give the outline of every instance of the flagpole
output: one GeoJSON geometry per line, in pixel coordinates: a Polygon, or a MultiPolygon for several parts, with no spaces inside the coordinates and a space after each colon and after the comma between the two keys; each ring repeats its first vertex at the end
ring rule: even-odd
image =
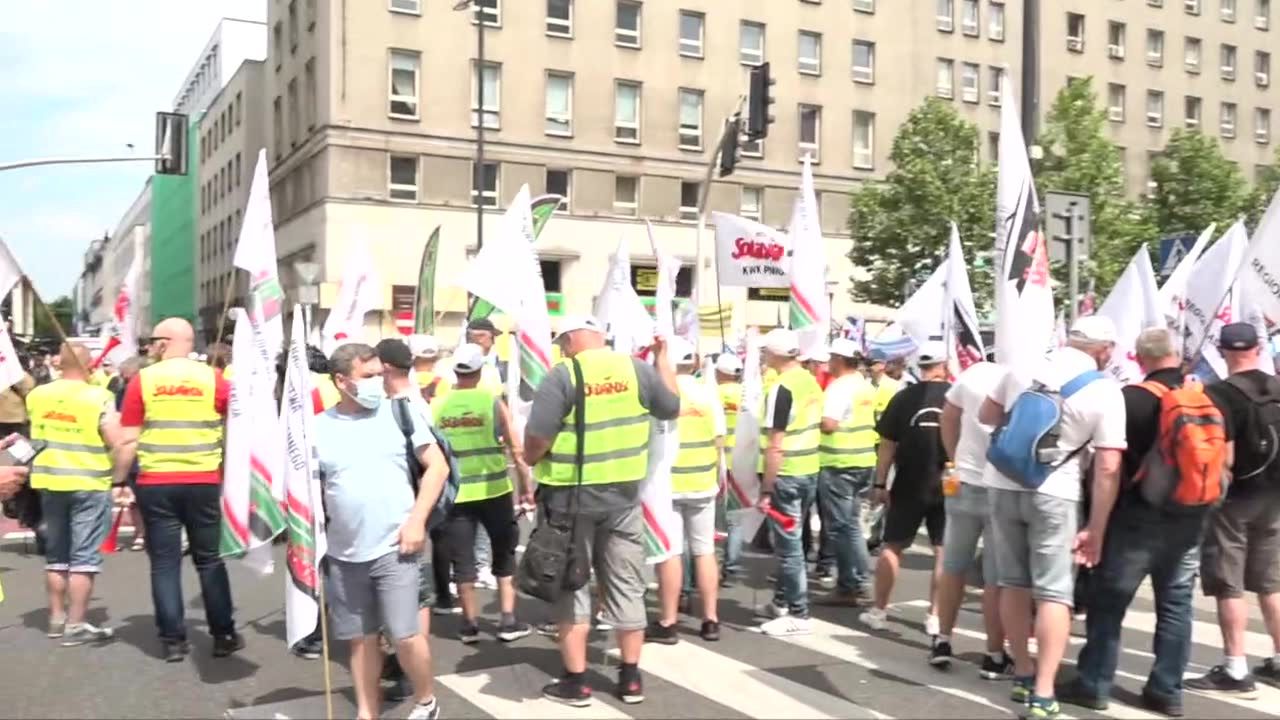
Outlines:
{"type": "Polygon", "coordinates": [[[332,685],[327,619],[327,608],[324,588],[325,584],[323,574],[317,566],[317,582],[319,613],[318,620],[321,632],[323,673],[324,681],[324,691],[326,707],[326,720],[333,720],[332,685]]]}
{"type": "MultiPolygon", "coordinates": [[[[33,298],[43,311],[46,317],[53,326],[64,345],[69,343],[68,336],[55,315],[39,294],[32,282],[24,275],[20,282],[26,285],[31,292],[33,298]]],[[[88,374],[89,369],[82,366],[78,357],[75,353],[71,353],[72,361],[82,373],[88,374]]]]}
{"type": "Polygon", "coordinates": [[[237,278],[236,268],[233,267],[231,271],[231,277],[224,294],[224,300],[221,313],[216,323],[218,330],[214,341],[221,343],[226,331],[226,322],[228,318],[237,278]]]}

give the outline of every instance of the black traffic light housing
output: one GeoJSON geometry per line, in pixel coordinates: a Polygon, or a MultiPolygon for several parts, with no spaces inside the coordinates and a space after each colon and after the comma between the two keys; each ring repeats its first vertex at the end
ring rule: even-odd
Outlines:
{"type": "Polygon", "coordinates": [[[155,152],[155,170],[156,174],[185,176],[188,172],[188,116],[180,113],[156,112],[155,152]]]}
{"type": "Polygon", "coordinates": [[[776,80],[771,77],[770,63],[766,62],[751,69],[749,81],[748,108],[748,116],[746,132],[747,138],[753,141],[765,139],[768,134],[769,125],[773,123],[775,118],[769,114],[770,107],[775,101],[771,94],[772,86],[776,84],[776,80]]]}
{"type": "Polygon", "coordinates": [[[733,173],[739,158],[739,146],[742,121],[740,116],[736,115],[726,123],[719,150],[719,177],[727,177],[733,173]]]}

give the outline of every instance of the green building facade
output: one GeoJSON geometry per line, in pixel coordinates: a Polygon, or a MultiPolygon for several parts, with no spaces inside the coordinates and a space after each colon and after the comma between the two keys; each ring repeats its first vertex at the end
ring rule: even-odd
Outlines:
{"type": "Polygon", "coordinates": [[[182,317],[195,324],[197,320],[196,299],[196,273],[197,199],[199,168],[199,117],[191,117],[188,133],[188,172],[186,176],[154,175],[152,181],[150,256],[151,326],[168,317],[182,317]]]}

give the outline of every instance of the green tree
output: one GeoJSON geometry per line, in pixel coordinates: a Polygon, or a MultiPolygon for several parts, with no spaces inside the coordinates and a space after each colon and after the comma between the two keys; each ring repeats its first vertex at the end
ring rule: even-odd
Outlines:
{"type": "MultiPolygon", "coordinates": [[[[857,300],[896,306],[903,302],[903,290],[908,281],[919,285],[936,269],[945,256],[952,219],[958,224],[969,267],[981,267],[990,262],[994,224],[995,176],[993,169],[982,167],[978,159],[978,132],[975,126],[961,118],[950,104],[930,97],[911,113],[894,139],[890,157],[893,167],[882,183],[865,183],[853,194],[849,226],[854,241],[849,256],[855,266],[869,272],[869,278],[854,281],[851,295],[857,300]]],[[[992,289],[990,272],[970,272],[970,279],[979,306],[987,304],[992,289]]]]}
{"type": "Polygon", "coordinates": [[[37,308],[34,314],[34,328],[36,337],[53,338],[59,338],[59,332],[50,319],[48,314],[54,315],[64,331],[70,331],[72,321],[74,313],[74,301],[68,296],[62,296],[48,303],[49,314],[42,309],[37,308]]]}
{"type": "MultiPolygon", "coordinates": [[[[1069,83],[1059,92],[1046,116],[1038,142],[1045,154],[1035,167],[1038,190],[1042,193],[1054,190],[1085,193],[1090,196],[1092,221],[1092,244],[1090,256],[1081,271],[1081,288],[1087,287],[1091,279],[1099,295],[1104,297],[1142,243],[1154,239],[1156,232],[1141,205],[1125,198],[1125,179],[1121,151],[1107,136],[1107,114],[1099,105],[1091,77],[1069,83]]],[[[1066,283],[1067,269],[1063,262],[1054,266],[1055,280],[1066,283]]]]}
{"type": "Polygon", "coordinates": [[[1256,198],[1237,166],[1223,155],[1217,141],[1198,132],[1175,130],[1161,154],[1153,161],[1151,171],[1154,187],[1147,200],[1153,222],[1161,236],[1179,232],[1199,232],[1215,221],[1220,231],[1255,211],[1256,198]]]}

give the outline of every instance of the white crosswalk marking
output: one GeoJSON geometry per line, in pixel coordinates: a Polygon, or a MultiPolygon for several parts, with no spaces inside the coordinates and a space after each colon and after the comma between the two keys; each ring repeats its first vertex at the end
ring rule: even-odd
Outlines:
{"type": "Polygon", "coordinates": [[[544,672],[528,664],[517,664],[478,671],[447,675],[436,678],[437,683],[458,694],[493,718],[522,718],[532,720],[556,720],[570,716],[587,720],[628,720],[631,716],[597,699],[587,708],[570,708],[542,697],[540,689],[552,679],[544,672]]]}

